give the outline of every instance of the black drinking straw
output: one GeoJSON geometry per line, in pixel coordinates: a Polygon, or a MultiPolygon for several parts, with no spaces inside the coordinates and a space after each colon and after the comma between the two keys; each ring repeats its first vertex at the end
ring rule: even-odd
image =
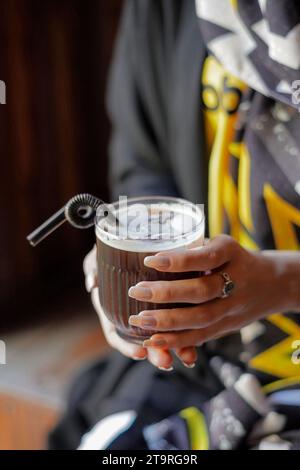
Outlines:
{"type": "Polygon", "coordinates": [[[26,238],[33,247],[37,246],[40,242],[46,238],[60,226],[67,221],[75,228],[84,229],[91,227],[94,225],[95,218],[98,207],[102,206],[104,216],[109,223],[119,225],[119,221],[112,212],[104,201],[88,194],[79,194],[71,199],[65,206],[53,215],[39,227],[29,235],[26,238]]]}

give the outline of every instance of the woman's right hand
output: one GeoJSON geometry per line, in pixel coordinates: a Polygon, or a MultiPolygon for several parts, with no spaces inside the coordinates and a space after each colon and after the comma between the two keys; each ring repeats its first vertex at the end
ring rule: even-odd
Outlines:
{"type": "MultiPolygon", "coordinates": [[[[94,307],[99,317],[106,340],[111,347],[117,350],[122,354],[134,360],[141,360],[148,359],[154,366],[164,370],[172,370],[173,363],[173,359],[169,350],[156,348],[144,348],[141,346],[123,340],[117,333],[114,325],[106,317],[100,304],[98,292],[97,265],[96,246],[93,248],[84,259],[83,267],[85,275],[85,282],[87,291],[91,294],[91,299],[94,307]]],[[[175,351],[176,354],[187,367],[193,367],[197,359],[197,353],[195,348],[190,347],[175,351]]]]}

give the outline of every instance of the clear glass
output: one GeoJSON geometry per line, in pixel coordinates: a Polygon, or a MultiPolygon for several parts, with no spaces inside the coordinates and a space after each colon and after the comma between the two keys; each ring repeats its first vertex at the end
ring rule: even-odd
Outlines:
{"type": "Polygon", "coordinates": [[[183,199],[167,197],[141,197],[121,200],[108,206],[110,210],[119,222],[115,224],[107,218],[107,213],[101,214],[101,206],[97,212],[96,223],[97,255],[100,302],[106,316],[116,327],[118,334],[125,339],[140,344],[154,333],[146,331],[128,325],[128,318],[144,310],[163,308],[175,308],[176,304],[167,304],[163,305],[137,301],[128,297],[128,289],[141,281],[172,280],[196,277],[200,273],[161,273],[144,266],[144,258],[165,251],[183,248],[190,248],[203,245],[205,228],[205,219],[202,205],[195,205],[183,199]]]}

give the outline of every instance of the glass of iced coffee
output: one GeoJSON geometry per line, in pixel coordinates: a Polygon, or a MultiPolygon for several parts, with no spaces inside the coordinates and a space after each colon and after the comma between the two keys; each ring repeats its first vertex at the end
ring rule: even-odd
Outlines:
{"type": "Polygon", "coordinates": [[[125,198],[109,206],[111,213],[115,215],[114,222],[101,207],[97,210],[96,225],[97,253],[100,303],[106,316],[116,327],[118,333],[123,339],[140,344],[155,332],[144,331],[128,324],[129,317],[145,310],[164,308],[175,308],[176,304],[157,304],[138,301],[129,297],[128,292],[129,288],[143,281],[170,280],[192,278],[200,275],[200,273],[160,273],[143,265],[145,257],[154,255],[162,251],[197,247],[202,245],[204,240],[205,220],[202,206],[198,206],[184,200],[170,197],[142,197],[129,199],[125,198]]]}

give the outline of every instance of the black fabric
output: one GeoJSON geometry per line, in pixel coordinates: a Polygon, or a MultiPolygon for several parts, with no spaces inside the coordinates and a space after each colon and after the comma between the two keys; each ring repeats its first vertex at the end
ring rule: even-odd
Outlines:
{"type": "Polygon", "coordinates": [[[108,106],[113,129],[110,147],[110,180],[114,199],[121,195],[134,196],[159,194],[164,195],[180,196],[197,203],[205,203],[207,192],[207,164],[202,128],[200,79],[202,64],[206,54],[196,16],[194,0],[127,0],[125,7],[109,81],[108,106]]]}
{"type": "Polygon", "coordinates": [[[224,387],[208,367],[203,367],[206,357],[200,357],[199,373],[195,374],[178,364],[175,371],[171,373],[162,372],[146,361],[136,362],[129,359],[116,352],[109,356],[95,364],[80,374],[73,384],[67,400],[68,406],[62,418],[49,437],[49,448],[55,450],[70,450],[78,448],[82,437],[88,431],[103,418],[117,412],[130,409],[137,411],[138,419],[129,437],[124,436],[125,441],[118,440],[116,445],[128,449],[147,448],[141,430],[148,424],[159,421],[189,406],[200,406],[224,387]]]}

